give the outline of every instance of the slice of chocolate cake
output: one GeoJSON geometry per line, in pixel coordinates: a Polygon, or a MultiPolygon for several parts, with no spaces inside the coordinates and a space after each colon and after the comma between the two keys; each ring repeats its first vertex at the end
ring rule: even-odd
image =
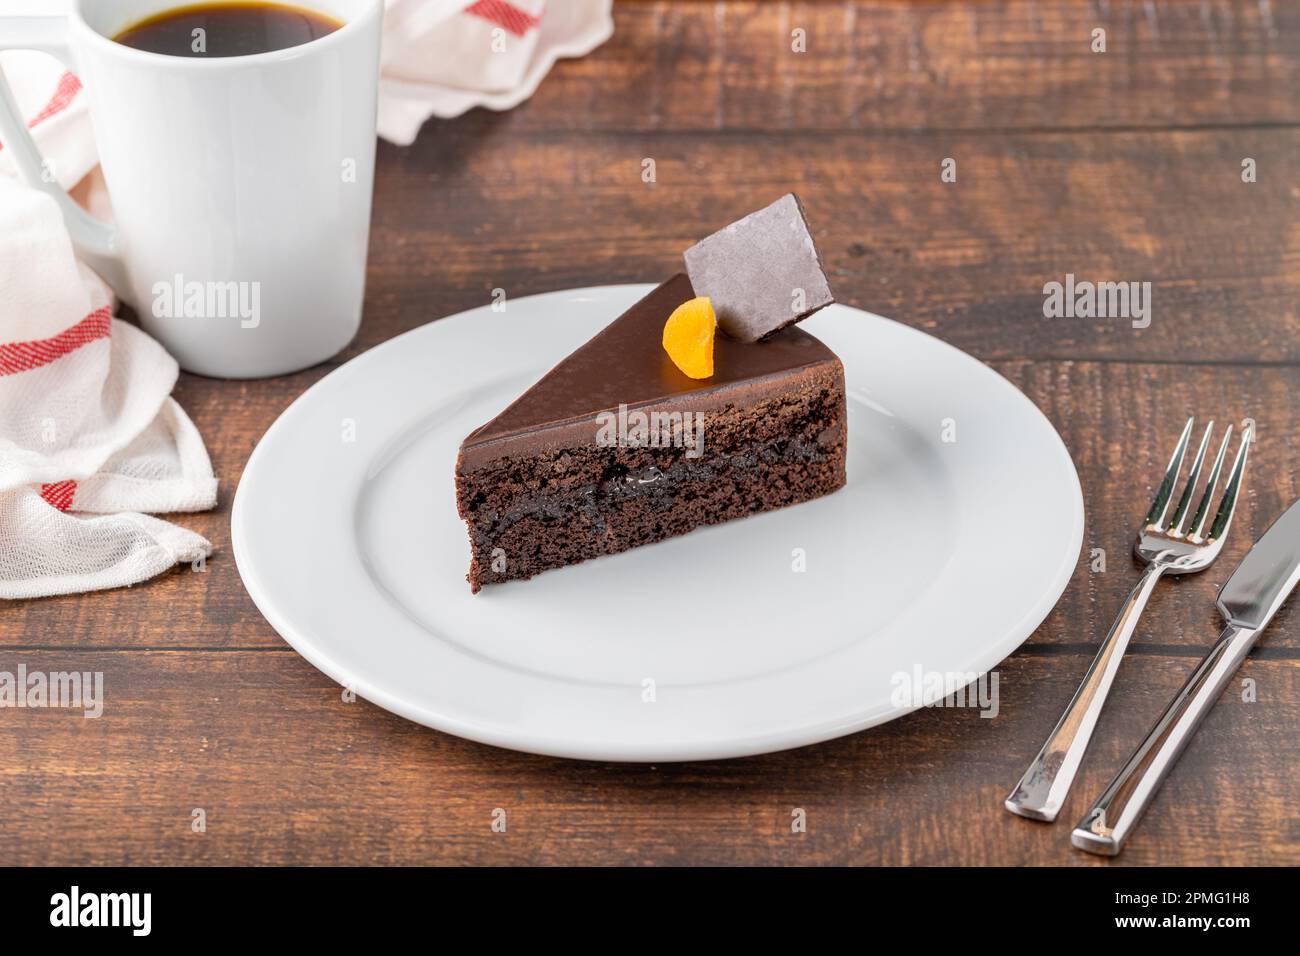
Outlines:
{"type": "Polygon", "coordinates": [[[468,578],[473,590],[642,545],[709,525],[806,501],[836,490],[845,483],[846,418],[843,368],[838,358],[820,341],[798,328],[785,328],[756,343],[708,334],[711,362],[708,377],[689,378],[668,354],[664,326],[676,309],[696,297],[690,279],[680,274],[661,285],[555,367],[498,416],[463,441],[457,463],[456,485],[459,513],[468,524],[472,555],[468,578]]]}

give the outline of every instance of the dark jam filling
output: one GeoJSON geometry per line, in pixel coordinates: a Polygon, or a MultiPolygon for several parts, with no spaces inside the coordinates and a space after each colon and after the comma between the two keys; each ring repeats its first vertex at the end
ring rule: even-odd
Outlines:
{"type": "Polygon", "coordinates": [[[503,515],[488,513],[475,515],[476,531],[488,541],[494,540],[516,523],[525,519],[539,519],[545,522],[563,522],[577,513],[585,514],[596,534],[605,532],[604,512],[631,498],[649,499],[653,511],[667,511],[676,504],[680,495],[688,492],[693,487],[707,484],[725,476],[746,477],[758,470],[761,465],[824,461],[825,454],[817,444],[799,437],[756,445],[739,453],[708,459],[680,458],[663,470],[655,465],[633,471],[618,462],[606,467],[599,478],[561,496],[542,494],[521,499],[503,515]]]}

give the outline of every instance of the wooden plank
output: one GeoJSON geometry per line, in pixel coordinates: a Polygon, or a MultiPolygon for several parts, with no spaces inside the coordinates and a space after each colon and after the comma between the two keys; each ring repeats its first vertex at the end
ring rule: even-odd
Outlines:
{"type": "Polygon", "coordinates": [[[1300,189],[1300,129],[1074,135],[842,134],[798,142],[761,133],[683,137],[672,134],[538,134],[510,144],[493,139],[493,119],[479,114],[406,150],[383,149],[371,259],[373,294],[362,339],[369,344],[448,312],[486,303],[495,287],[511,296],[607,282],[657,281],[682,268],[681,252],[699,237],[794,188],[803,197],[840,301],[919,326],[983,358],[1055,358],[1254,363],[1300,362],[1300,233],[1293,214],[1300,189]],[[1067,278],[1150,284],[1149,327],[1139,318],[1044,318],[1045,286],[1067,278]],[[1242,157],[1257,162],[1258,182],[1242,183],[1242,157]],[[941,182],[942,162],[956,160],[957,182],[941,182]],[[644,159],[655,160],[656,183],[642,182],[644,159]]]}
{"type": "Polygon", "coordinates": [[[1296,123],[1300,118],[1300,101],[1282,93],[1300,87],[1300,10],[1292,3],[1158,0],[1080,3],[1073,0],[994,0],[978,3],[839,2],[653,2],[618,3],[613,38],[588,58],[560,63],[529,103],[500,121],[509,128],[607,130],[689,130],[1076,129],[1296,123]],[[1093,53],[1093,29],[1106,29],[1106,53],[1093,53]],[[806,53],[793,52],[793,30],[804,29],[806,53]]]}
{"type": "MultiPolygon", "coordinates": [[[[1061,822],[1050,827],[1011,817],[1000,803],[1070,694],[1085,656],[1019,654],[999,668],[999,714],[988,720],[972,709],[929,709],[851,737],[798,751],[741,760],[661,766],[594,764],[522,755],[474,744],[415,726],[363,702],[344,703],[337,687],[290,652],[5,654],[3,668],[102,670],[106,701],[102,718],[89,720],[67,710],[6,710],[0,725],[1,844],[8,864],[378,863],[941,864],[1105,864],[1069,848],[1067,832],[1192,667],[1189,657],[1139,656],[1120,675],[1113,699],[1061,822]],[[806,810],[807,834],[790,832],[793,809],[806,810]],[[507,833],[492,833],[492,813],[506,810],[507,833]],[[194,808],[206,812],[206,833],[191,831],[194,808]]],[[[1239,682],[1223,697],[1183,757],[1119,864],[1294,864],[1300,847],[1292,799],[1300,784],[1293,729],[1300,716],[1300,661],[1251,659],[1240,674],[1255,681],[1257,702],[1242,703],[1239,682]]]]}
{"type": "MultiPolygon", "coordinates": [[[[1259,436],[1235,525],[1218,564],[1199,575],[1162,584],[1134,641],[1156,647],[1203,648],[1217,632],[1214,593],[1249,546],[1300,492],[1300,367],[1227,368],[1206,366],[1017,361],[992,363],[1039,405],[1061,434],[1080,474],[1087,511],[1084,549],[1075,575],[1060,604],[1032,639],[1039,644],[1095,647],[1139,572],[1129,549],[1185,416],[1192,413],[1227,424],[1251,415],[1258,422],[1259,436]],[[1094,549],[1105,549],[1105,571],[1093,571],[1094,549]]],[[[97,594],[8,603],[0,617],[0,647],[159,648],[281,647],[281,643],[245,594],[230,550],[228,509],[249,451],[278,414],[319,372],[259,383],[226,383],[185,375],[176,394],[206,438],[222,485],[218,510],[176,519],[211,538],[218,552],[198,574],[188,566],[136,587],[97,594]]],[[[1300,611],[1284,610],[1265,641],[1270,648],[1300,648],[1300,632],[1287,621],[1300,620],[1300,611]]]]}

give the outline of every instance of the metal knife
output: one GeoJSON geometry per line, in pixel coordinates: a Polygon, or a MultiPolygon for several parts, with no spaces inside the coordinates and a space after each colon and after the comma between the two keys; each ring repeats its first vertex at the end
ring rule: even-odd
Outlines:
{"type": "Polygon", "coordinates": [[[1220,695],[1257,638],[1300,579],[1300,501],[1294,502],[1248,553],[1220,591],[1216,606],[1228,624],[1148,735],[1072,833],[1072,844],[1082,850],[1108,856],[1117,855],[1198,725],[1220,695]]]}

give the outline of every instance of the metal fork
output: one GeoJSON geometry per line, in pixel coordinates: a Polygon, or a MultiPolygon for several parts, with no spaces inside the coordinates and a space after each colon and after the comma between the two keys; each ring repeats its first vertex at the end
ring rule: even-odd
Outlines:
{"type": "Polygon", "coordinates": [[[1242,482],[1254,426],[1248,422],[1223,496],[1208,532],[1202,534],[1233,430],[1230,425],[1217,453],[1204,493],[1188,524],[1188,509],[1200,477],[1214,423],[1207,425],[1185,486],[1172,516],[1166,520],[1195,421],[1189,417],[1135,543],[1135,553],[1148,564],[1142,578],[1129,595],[1072,700],[1038,754],[1003,804],[1010,812],[1033,819],[1052,821],[1057,816],[1083,757],[1119,665],[1149,597],[1163,574],[1189,574],[1205,569],[1217,558],[1229,529],[1242,482]]]}

